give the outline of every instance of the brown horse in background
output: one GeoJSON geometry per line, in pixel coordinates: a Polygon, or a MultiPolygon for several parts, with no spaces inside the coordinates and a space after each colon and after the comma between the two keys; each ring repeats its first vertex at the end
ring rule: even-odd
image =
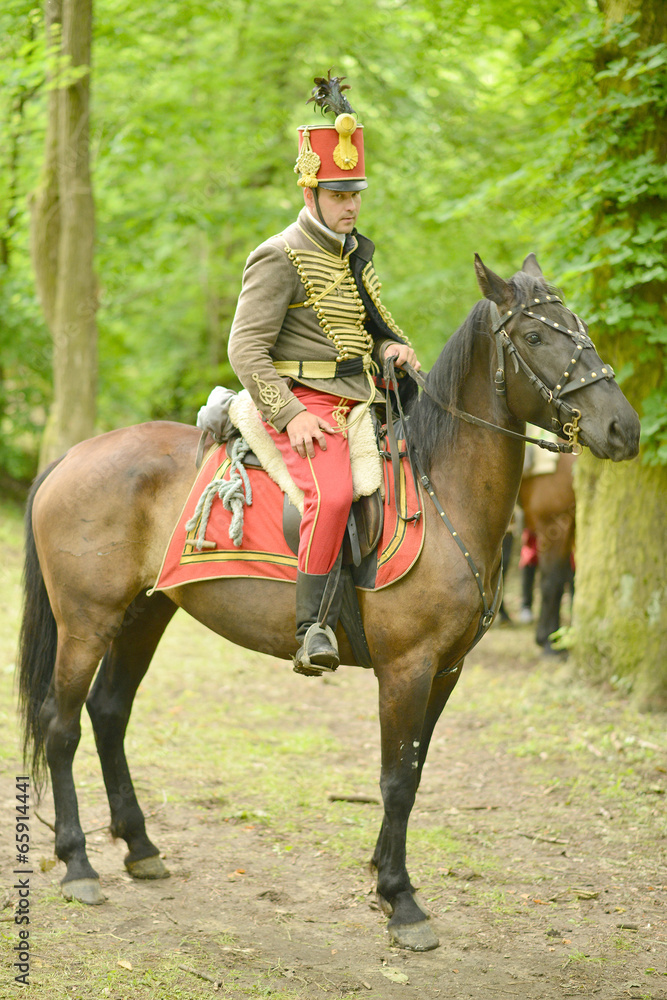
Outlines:
{"type": "MultiPolygon", "coordinates": [[[[596,457],[620,461],[637,455],[640,422],[577,319],[547,285],[533,254],[514,277],[506,282],[476,260],[477,277],[484,296],[446,345],[407,414],[426,490],[423,511],[427,541],[414,567],[388,589],[359,592],[359,602],[379,690],[384,816],[373,856],[379,897],[391,917],[388,928],[394,944],[422,952],[439,942],[415,893],[405,866],[407,827],[434,727],[461,673],[465,655],[491,623],[501,569],[501,545],[515,505],[521,479],[526,421],[551,429],[553,421],[574,420],[581,441],[596,457]],[[454,528],[449,530],[435,506],[436,496],[454,528]]],[[[87,855],[73,775],[73,760],[81,736],[80,715],[85,702],[91,719],[111,811],[110,831],[127,842],[126,868],[136,878],[161,878],[169,874],[148,836],[125,756],[124,739],[135,695],[164,631],[178,607],[234,643],[289,661],[294,648],[294,586],[287,582],[250,579],[209,580],[150,595],[172,530],[193,483],[199,433],[194,427],[158,422],[114,431],[76,445],[35,482],[29,502],[19,678],[26,745],[38,781],[46,763],[51,773],[55,810],[55,850],[67,867],[62,886],[65,897],[92,904],[105,900],[87,855]]],[[[342,663],[355,663],[343,630],[337,631],[342,663]]]]}
{"type": "Polygon", "coordinates": [[[536,536],[541,600],[536,632],[536,640],[546,653],[555,653],[549,637],[560,628],[560,610],[564,592],[568,586],[573,593],[574,582],[573,555],[575,532],[575,497],[573,483],[573,466],[576,458],[572,454],[562,453],[558,457],[555,471],[542,474],[528,475],[524,474],[519,491],[519,503],[524,513],[524,528],[536,536]]]}

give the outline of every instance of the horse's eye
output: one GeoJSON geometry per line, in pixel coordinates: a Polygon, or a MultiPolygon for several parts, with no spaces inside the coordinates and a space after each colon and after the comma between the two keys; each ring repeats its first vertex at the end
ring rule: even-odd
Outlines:
{"type": "Polygon", "coordinates": [[[538,333],[533,332],[526,335],[525,340],[529,345],[534,346],[541,343],[541,339],[538,333]]]}

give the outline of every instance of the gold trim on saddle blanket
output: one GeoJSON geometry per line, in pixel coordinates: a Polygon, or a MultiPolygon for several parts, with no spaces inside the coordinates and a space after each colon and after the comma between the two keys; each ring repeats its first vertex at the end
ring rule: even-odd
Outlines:
{"type": "MultiPolygon", "coordinates": [[[[231,545],[226,534],[228,523],[221,505],[216,498],[214,509],[223,515],[223,521],[214,521],[212,534],[219,541],[223,536],[226,540],[219,545],[215,542],[201,552],[197,552],[198,525],[188,533],[184,528],[194,511],[204,483],[225,476],[232,464],[223,446],[215,444],[208,453],[202,467],[192,485],[165,552],[155,584],[148,593],[166,591],[192,583],[221,578],[247,578],[276,580],[295,583],[297,570],[297,557],[287,549],[283,538],[273,551],[268,551],[259,540],[254,528],[249,546],[238,548],[231,545]]],[[[377,554],[378,562],[375,580],[372,586],[360,586],[360,590],[381,590],[398,581],[412,569],[424,548],[424,522],[404,520],[422,507],[421,488],[414,492],[414,482],[404,468],[400,478],[398,515],[395,506],[385,509],[385,523],[377,554]]],[[[262,494],[257,480],[253,485],[254,501],[261,504],[262,494]]],[[[382,471],[387,482],[393,481],[389,462],[382,471]]],[[[267,523],[267,512],[260,510],[258,524],[267,523]]],[[[258,469],[249,469],[251,477],[263,475],[258,469]]]]}

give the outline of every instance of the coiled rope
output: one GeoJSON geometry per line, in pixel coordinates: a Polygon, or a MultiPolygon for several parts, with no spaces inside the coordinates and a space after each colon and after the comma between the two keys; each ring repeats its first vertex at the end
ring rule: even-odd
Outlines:
{"type": "Polygon", "coordinates": [[[250,447],[243,437],[238,437],[234,443],[231,454],[231,462],[229,480],[214,480],[208,484],[201,495],[194,513],[185,526],[187,531],[194,530],[201,515],[201,521],[195,547],[196,551],[202,551],[212,505],[216,495],[221,500],[224,509],[231,512],[232,516],[228,534],[235,547],[242,546],[244,519],[244,505],[252,505],[252,488],[243,460],[250,447]]]}

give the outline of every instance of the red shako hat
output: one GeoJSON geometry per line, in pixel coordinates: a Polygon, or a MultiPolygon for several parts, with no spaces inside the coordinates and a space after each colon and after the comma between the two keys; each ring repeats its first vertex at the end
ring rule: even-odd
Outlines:
{"type": "Polygon", "coordinates": [[[303,187],[315,188],[320,187],[332,190],[359,191],[367,189],[363,142],[363,127],[357,123],[356,114],[341,91],[350,89],[347,85],[340,86],[345,78],[331,77],[331,70],[326,78],[315,78],[311,97],[307,103],[313,102],[325,112],[333,112],[336,116],[335,123],[299,127],[299,152],[294,170],[299,174],[298,184],[303,187]]]}

